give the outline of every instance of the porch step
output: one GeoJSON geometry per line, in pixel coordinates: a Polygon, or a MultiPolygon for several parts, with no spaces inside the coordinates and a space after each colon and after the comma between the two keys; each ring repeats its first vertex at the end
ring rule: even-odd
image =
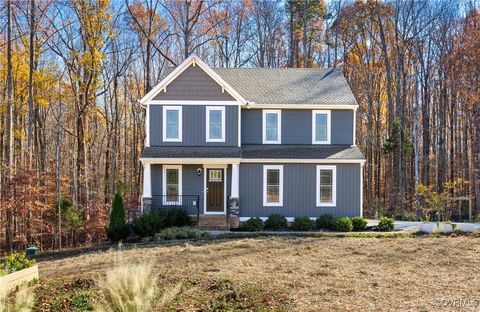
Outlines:
{"type": "Polygon", "coordinates": [[[198,227],[202,229],[209,230],[229,230],[227,229],[238,227],[239,222],[239,218],[234,216],[230,216],[227,225],[227,217],[224,215],[209,216],[205,215],[200,215],[199,220],[198,227]]]}

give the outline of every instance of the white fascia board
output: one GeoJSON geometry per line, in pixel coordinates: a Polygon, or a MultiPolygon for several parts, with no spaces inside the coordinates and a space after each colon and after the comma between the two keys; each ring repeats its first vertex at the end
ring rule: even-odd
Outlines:
{"type": "Polygon", "coordinates": [[[152,100],[147,104],[150,105],[188,105],[209,106],[238,106],[240,102],[236,101],[209,101],[203,100],[199,101],[195,100],[152,100]]]}
{"type": "Polygon", "coordinates": [[[265,104],[249,103],[243,107],[247,109],[253,108],[264,109],[306,109],[327,110],[331,109],[348,110],[356,110],[358,107],[358,105],[333,105],[313,104],[265,104]]]}
{"type": "Polygon", "coordinates": [[[179,75],[191,65],[199,66],[215,81],[234,98],[241,103],[246,103],[247,101],[236,91],[222,78],[216,73],[205,63],[196,55],[192,54],[179,65],[168,75],[139,101],[142,104],[148,104],[153,98],[156,94],[162,90],[166,90],[169,84],[179,75]]]}
{"type": "Polygon", "coordinates": [[[141,163],[160,164],[239,164],[241,160],[240,158],[140,158],[141,163]]]}
{"type": "Polygon", "coordinates": [[[364,164],[366,160],[348,159],[268,159],[262,158],[264,159],[242,159],[240,163],[299,163],[320,164],[364,164]]]}

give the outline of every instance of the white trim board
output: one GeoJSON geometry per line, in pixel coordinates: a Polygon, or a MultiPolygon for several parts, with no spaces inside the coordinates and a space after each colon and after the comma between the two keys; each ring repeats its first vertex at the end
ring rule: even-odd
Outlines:
{"type": "Polygon", "coordinates": [[[333,109],[344,110],[356,110],[358,107],[358,105],[335,105],[313,104],[260,104],[249,102],[241,107],[247,109],[310,109],[329,110],[333,109]]]}
{"type": "Polygon", "coordinates": [[[222,165],[226,163],[231,164],[235,164],[233,163],[239,164],[241,159],[239,158],[140,158],[141,163],[160,164],[197,164],[222,165]]]}
{"type": "Polygon", "coordinates": [[[188,106],[186,105],[199,106],[238,106],[240,102],[234,101],[222,101],[192,100],[152,100],[147,104],[150,105],[183,105],[188,106]]]}
{"type": "Polygon", "coordinates": [[[363,164],[367,160],[347,159],[268,159],[262,158],[264,159],[241,159],[240,163],[306,163],[317,164],[315,163],[322,164],[363,164]]]}
{"type": "Polygon", "coordinates": [[[160,92],[168,92],[168,85],[173,81],[184,71],[190,66],[198,66],[218,84],[222,87],[222,91],[226,91],[234,98],[241,103],[246,103],[247,101],[236,91],[222,78],[216,73],[205,63],[195,54],[192,54],[179,65],[168,75],[139,101],[142,104],[146,104],[150,101],[160,92]]]}

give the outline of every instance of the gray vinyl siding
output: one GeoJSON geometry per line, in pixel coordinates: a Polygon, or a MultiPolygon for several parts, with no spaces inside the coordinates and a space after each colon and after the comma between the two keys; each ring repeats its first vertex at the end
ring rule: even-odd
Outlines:
{"type": "Polygon", "coordinates": [[[206,106],[202,105],[182,105],[182,142],[163,142],[162,133],[163,129],[162,125],[163,121],[162,115],[163,111],[163,105],[150,105],[150,146],[238,146],[238,111],[239,107],[234,105],[225,105],[225,142],[206,142],[206,106]]]}
{"type": "Polygon", "coordinates": [[[166,93],[162,89],[152,100],[192,100],[231,101],[236,101],[227,91],[222,92],[222,87],[198,66],[190,66],[184,71],[173,81],[166,87],[166,93]]]}
{"type": "Polygon", "coordinates": [[[242,163],[240,166],[240,195],[240,217],[250,217],[254,216],[263,217],[267,217],[271,214],[280,214],[286,217],[306,216],[313,217],[317,217],[326,214],[330,214],[335,217],[346,216],[356,216],[360,215],[360,164],[336,164],[337,170],[336,207],[316,207],[316,164],[283,164],[283,207],[263,207],[263,166],[268,164],[248,164],[242,163]]]}
{"type": "MultiPolygon", "coordinates": [[[[281,111],[282,129],[282,144],[297,144],[301,145],[308,144],[312,144],[312,110],[290,109],[285,109],[281,111]]],[[[353,144],[353,110],[331,110],[331,144],[336,145],[349,145],[353,144]]],[[[262,144],[262,126],[263,118],[261,109],[243,109],[241,113],[241,120],[242,124],[241,135],[242,144],[262,144]]]]}
{"type": "MultiPolygon", "coordinates": [[[[200,214],[204,214],[204,187],[205,171],[202,165],[182,165],[182,195],[199,195],[199,204],[200,214]],[[199,176],[197,172],[197,168],[202,168],[202,174],[199,176]]],[[[151,166],[151,174],[152,196],[158,196],[163,195],[162,165],[156,164],[151,166]]],[[[227,169],[226,184],[227,189],[226,200],[231,195],[231,165],[228,165],[227,169]]]]}

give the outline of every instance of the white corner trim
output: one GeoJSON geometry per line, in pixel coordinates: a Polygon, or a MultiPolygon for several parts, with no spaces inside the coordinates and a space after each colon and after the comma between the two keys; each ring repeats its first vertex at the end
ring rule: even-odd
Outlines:
{"type": "Polygon", "coordinates": [[[331,110],[312,110],[312,144],[331,144],[331,110]],[[316,115],[319,114],[323,114],[327,115],[327,140],[325,141],[316,140],[316,115]]]}
{"type": "Polygon", "coordinates": [[[356,108],[353,113],[353,131],[352,146],[356,146],[356,110],[357,112],[356,108]]]}
{"type": "Polygon", "coordinates": [[[360,170],[360,217],[363,217],[363,169],[364,165],[362,164],[361,163],[360,170]]]}
{"type": "Polygon", "coordinates": [[[166,204],[181,204],[181,197],[183,193],[182,190],[182,165],[163,165],[162,168],[162,191],[163,203],[166,204]],[[172,202],[168,202],[166,197],[167,193],[166,183],[167,179],[166,170],[169,169],[177,169],[178,171],[178,190],[179,200],[177,201],[172,202]]]}
{"type": "Polygon", "coordinates": [[[203,205],[203,211],[205,215],[225,215],[226,213],[227,199],[227,171],[228,165],[226,164],[208,165],[206,164],[202,167],[204,168],[203,173],[204,177],[203,200],[204,204],[203,205]],[[224,193],[224,208],[223,212],[207,212],[207,195],[208,197],[207,188],[207,169],[222,169],[223,173],[224,193]]]}
{"type": "Polygon", "coordinates": [[[238,124],[238,147],[241,147],[241,111],[240,107],[236,108],[238,109],[238,120],[237,118],[238,124]]]}
{"type": "Polygon", "coordinates": [[[196,55],[192,54],[180,64],[168,75],[139,101],[142,104],[147,104],[151,100],[162,90],[166,89],[167,86],[173,81],[184,71],[191,65],[195,66],[197,65],[201,68],[215,81],[234,98],[242,104],[248,102],[236,91],[222,78],[216,73],[205,63],[196,55]]]}
{"type": "Polygon", "coordinates": [[[182,124],[183,117],[182,110],[182,106],[163,106],[162,109],[162,136],[163,142],[182,142],[182,136],[183,122],[182,124]],[[178,133],[178,138],[168,138],[167,135],[167,116],[166,112],[169,110],[177,110],[178,112],[178,128],[179,126],[178,133]]]}
{"type": "Polygon", "coordinates": [[[336,166],[317,165],[316,170],[316,206],[319,207],[336,207],[336,190],[337,186],[336,179],[336,166]],[[322,202],[320,199],[320,174],[321,170],[332,170],[332,202],[322,202]]]}
{"type": "Polygon", "coordinates": [[[279,207],[283,206],[283,165],[264,165],[263,168],[263,206],[274,206],[279,207]],[[279,170],[279,201],[277,202],[268,202],[267,199],[267,171],[270,170],[279,170]]]}
{"type": "Polygon", "coordinates": [[[225,142],[225,132],[226,128],[225,121],[226,123],[225,116],[225,106],[207,106],[205,112],[206,110],[206,142],[225,142]],[[210,111],[221,111],[221,137],[219,138],[210,138],[210,111]]]}
{"type": "Polygon", "coordinates": [[[146,111],[145,126],[145,147],[150,147],[150,107],[146,107],[146,111]]]}
{"type": "Polygon", "coordinates": [[[262,143],[265,144],[281,144],[281,135],[282,131],[281,118],[281,110],[263,110],[262,117],[262,143]],[[277,114],[277,140],[267,140],[266,135],[266,118],[267,114],[277,114]]]}

